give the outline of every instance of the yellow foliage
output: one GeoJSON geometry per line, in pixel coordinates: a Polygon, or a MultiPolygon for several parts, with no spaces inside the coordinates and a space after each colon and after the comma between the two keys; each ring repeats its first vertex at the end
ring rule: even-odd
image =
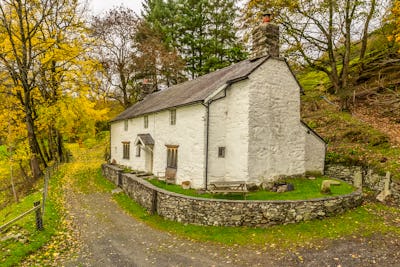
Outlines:
{"type": "MultiPolygon", "coordinates": [[[[389,41],[395,40],[395,42],[400,43],[400,0],[395,0],[392,10],[392,18],[395,25],[395,29],[393,33],[393,36],[390,36],[388,37],[389,41]]],[[[400,50],[399,51],[400,53],[400,50]]]]}
{"type": "MultiPolygon", "coordinates": [[[[54,132],[61,133],[63,137],[84,139],[95,135],[95,122],[108,120],[108,109],[102,109],[98,110],[95,104],[96,99],[93,93],[99,86],[100,82],[94,74],[99,70],[100,64],[91,57],[89,44],[93,41],[88,34],[84,17],[79,14],[79,3],[75,0],[50,0],[44,6],[42,0],[0,1],[0,66],[0,139],[15,148],[15,159],[28,161],[33,154],[32,143],[28,141],[28,137],[32,141],[32,129],[29,137],[29,116],[32,118],[32,127],[41,150],[45,150],[49,143],[57,142],[54,132]]],[[[55,150],[48,149],[50,153],[55,150]]]]}

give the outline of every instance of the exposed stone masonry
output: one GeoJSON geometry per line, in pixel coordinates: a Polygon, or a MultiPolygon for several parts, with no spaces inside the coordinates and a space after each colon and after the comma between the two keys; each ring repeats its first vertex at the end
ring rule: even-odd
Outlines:
{"type": "Polygon", "coordinates": [[[252,34],[253,43],[252,52],[252,58],[255,58],[268,55],[274,57],[279,57],[279,26],[275,24],[271,23],[263,23],[253,29],[252,34]]]}
{"type": "Polygon", "coordinates": [[[155,187],[145,180],[132,174],[122,173],[122,169],[112,165],[102,164],[103,175],[115,184],[118,184],[118,177],[120,177],[121,188],[133,199],[149,211],[158,213],[162,217],[179,222],[203,225],[226,226],[239,226],[262,227],[279,224],[283,224],[294,223],[307,220],[318,219],[339,214],[349,209],[359,206],[362,202],[362,195],[360,190],[347,195],[326,198],[301,201],[238,201],[196,198],[177,194],[155,187]]]}

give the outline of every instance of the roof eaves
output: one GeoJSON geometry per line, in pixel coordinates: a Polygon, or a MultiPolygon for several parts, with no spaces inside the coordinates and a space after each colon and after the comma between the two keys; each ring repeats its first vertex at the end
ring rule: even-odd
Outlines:
{"type": "Polygon", "coordinates": [[[309,130],[322,141],[326,144],[328,143],[315,131],[307,124],[302,120],[299,121],[304,125],[302,126],[304,126],[309,130]]]}
{"type": "Polygon", "coordinates": [[[194,101],[182,104],[169,107],[156,110],[149,112],[143,113],[139,113],[134,116],[129,116],[125,118],[115,119],[109,121],[109,123],[111,123],[124,120],[131,119],[147,115],[149,115],[167,110],[178,108],[186,106],[194,105],[200,103],[200,104],[204,101],[202,100],[196,100],[198,101],[194,101]]]}
{"type": "Polygon", "coordinates": [[[290,71],[294,78],[300,89],[301,94],[304,95],[305,95],[305,94],[304,90],[296,76],[288,63],[286,59],[286,58],[283,59],[284,61],[287,65],[290,71]]]}

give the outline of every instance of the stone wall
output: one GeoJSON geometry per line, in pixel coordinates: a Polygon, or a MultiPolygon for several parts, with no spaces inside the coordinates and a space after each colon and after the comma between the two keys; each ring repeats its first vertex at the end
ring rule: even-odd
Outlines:
{"type": "Polygon", "coordinates": [[[400,203],[400,181],[395,181],[390,178],[390,174],[382,175],[378,173],[372,169],[359,166],[347,166],[341,165],[331,164],[325,166],[325,175],[335,178],[344,180],[353,185],[357,186],[361,183],[363,187],[366,187],[374,191],[377,195],[382,194],[389,196],[397,203],[400,203]]]}
{"type": "Polygon", "coordinates": [[[286,224],[315,219],[319,219],[330,216],[339,214],[349,209],[359,206],[362,202],[362,193],[359,191],[346,195],[321,199],[317,199],[302,201],[238,201],[196,198],[177,194],[155,187],[148,182],[131,174],[122,173],[122,170],[114,166],[106,164],[102,166],[104,176],[114,183],[118,185],[118,176],[121,177],[120,181],[121,187],[129,196],[152,213],[156,213],[165,218],[179,222],[203,225],[226,226],[239,226],[262,227],[279,224],[286,224]]]}

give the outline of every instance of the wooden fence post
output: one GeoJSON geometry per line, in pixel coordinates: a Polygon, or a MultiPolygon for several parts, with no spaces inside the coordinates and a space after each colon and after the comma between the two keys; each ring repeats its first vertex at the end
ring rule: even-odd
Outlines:
{"type": "MultiPolygon", "coordinates": [[[[37,208],[35,212],[36,216],[36,226],[37,230],[41,231],[42,229],[43,231],[43,223],[41,211],[40,207],[38,208],[37,208]]],[[[38,202],[34,202],[34,205],[35,207],[40,206],[40,201],[36,201],[38,202]]]]}
{"type": "Polygon", "coordinates": [[[153,215],[157,213],[157,203],[158,193],[157,191],[153,189],[152,193],[152,197],[151,208],[150,213],[153,215]]]}

